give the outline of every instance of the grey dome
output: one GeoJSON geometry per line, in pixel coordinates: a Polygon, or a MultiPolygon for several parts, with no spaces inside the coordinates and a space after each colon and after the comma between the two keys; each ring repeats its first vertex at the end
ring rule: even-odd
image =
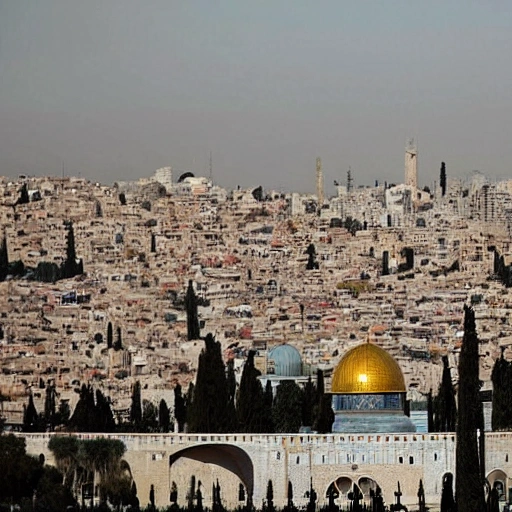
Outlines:
{"type": "Polygon", "coordinates": [[[274,346],[268,353],[267,360],[268,360],[267,369],[267,373],[273,374],[277,376],[288,377],[302,376],[302,360],[299,351],[293,346],[286,344],[274,346]]]}

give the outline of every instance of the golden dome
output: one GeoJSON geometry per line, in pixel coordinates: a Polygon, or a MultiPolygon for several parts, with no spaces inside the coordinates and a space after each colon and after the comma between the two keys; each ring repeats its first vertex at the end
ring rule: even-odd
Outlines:
{"type": "Polygon", "coordinates": [[[332,380],[331,389],[332,393],[340,394],[361,393],[401,393],[406,391],[403,375],[397,362],[383,349],[370,342],[356,346],[345,353],[335,370],[332,380]]]}

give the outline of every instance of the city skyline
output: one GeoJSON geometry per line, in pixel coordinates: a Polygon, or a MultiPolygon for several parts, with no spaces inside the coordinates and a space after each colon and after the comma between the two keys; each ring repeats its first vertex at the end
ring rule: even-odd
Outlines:
{"type": "Polygon", "coordinates": [[[409,137],[418,142],[418,181],[420,188],[438,180],[441,161],[446,161],[448,177],[469,175],[475,168],[498,180],[510,175],[511,152],[507,143],[512,102],[507,86],[510,80],[506,57],[512,45],[512,6],[506,2],[472,3],[457,1],[410,5],[403,1],[351,3],[264,2],[256,5],[225,1],[215,5],[201,1],[185,3],[152,1],[143,5],[121,1],[79,3],[50,0],[46,2],[4,3],[0,7],[0,175],[60,175],[64,165],[65,173],[108,184],[152,175],[157,168],[170,164],[178,176],[180,169],[208,176],[211,151],[214,181],[225,188],[261,186],[271,189],[315,192],[315,158],[322,157],[327,195],[333,194],[333,180],[344,183],[349,166],[356,185],[404,181],[403,151],[409,137]]]}

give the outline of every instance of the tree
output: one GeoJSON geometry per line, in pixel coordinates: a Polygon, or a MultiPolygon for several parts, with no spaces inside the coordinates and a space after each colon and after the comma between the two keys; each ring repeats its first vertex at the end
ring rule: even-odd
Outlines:
{"type": "Polygon", "coordinates": [[[442,378],[439,389],[434,408],[435,414],[434,424],[437,432],[454,432],[456,427],[457,411],[455,392],[453,385],[447,356],[442,356],[443,366],[443,371],[442,378]]]}
{"type": "Polygon", "coordinates": [[[317,397],[316,388],[312,381],[310,376],[302,391],[302,426],[308,427],[312,427],[313,423],[314,411],[317,401],[317,397]]]}
{"type": "Polygon", "coordinates": [[[308,255],[308,261],[306,266],[306,270],[310,270],[317,269],[319,268],[319,264],[316,260],[316,249],[313,243],[310,243],[306,251],[308,255]]]}
{"type": "Polygon", "coordinates": [[[239,432],[258,433],[263,432],[263,415],[264,407],[262,386],[258,376],[262,373],[254,367],[254,361],[255,351],[250,350],[247,359],[243,368],[238,398],[236,406],[236,410],[239,432]]]}
{"type": "Polygon", "coordinates": [[[464,332],[459,362],[459,407],[457,427],[456,466],[457,470],[456,479],[456,498],[458,510],[466,512],[478,512],[484,510],[485,506],[483,480],[480,471],[479,451],[477,433],[477,427],[479,422],[480,408],[479,391],[480,387],[479,374],[479,355],[478,351],[479,343],[476,330],[474,310],[465,305],[464,332]]]}
{"type": "Polygon", "coordinates": [[[41,422],[38,414],[34,404],[32,392],[29,396],[28,404],[24,412],[23,423],[23,432],[36,432],[42,430],[41,422]]]}
{"type": "Polygon", "coordinates": [[[76,405],[72,415],[69,421],[69,425],[71,429],[77,432],[93,432],[97,429],[96,412],[96,407],[94,399],[94,391],[90,385],[82,384],[80,391],[80,397],[76,405]]]}
{"type": "Polygon", "coordinates": [[[29,203],[30,200],[28,191],[28,187],[26,183],[24,183],[19,191],[20,194],[16,202],[16,205],[21,204],[25,204],[29,203]]]}
{"type": "Polygon", "coordinates": [[[9,267],[8,252],[6,235],[5,230],[0,248],[0,281],[4,281],[7,276],[9,272],[9,267]]]}
{"type": "Polygon", "coordinates": [[[61,273],[63,278],[70,278],[82,273],[83,273],[82,263],[77,261],[75,246],[75,241],[73,223],[70,221],[65,223],[67,229],[67,233],[66,237],[67,241],[66,246],[66,258],[62,266],[61,273]]]}
{"type": "Polygon", "coordinates": [[[107,327],[107,348],[109,349],[113,347],[113,327],[111,322],[109,320],[107,327]]]}
{"type": "Polygon", "coordinates": [[[228,432],[233,428],[234,418],[229,416],[229,397],[225,366],[222,359],[221,346],[210,332],[204,339],[205,345],[200,354],[192,404],[187,404],[188,427],[191,433],[221,433],[228,432]]]}
{"type": "Polygon", "coordinates": [[[441,162],[440,175],[440,188],[441,186],[442,197],[444,197],[446,193],[446,187],[447,183],[446,178],[447,178],[446,173],[446,169],[445,162],[441,162]]]}
{"type": "Polygon", "coordinates": [[[178,428],[178,432],[183,432],[187,418],[187,409],[185,399],[182,394],[182,386],[178,383],[174,389],[174,414],[177,424],[178,428]]]}
{"type": "Polygon", "coordinates": [[[121,327],[118,327],[117,329],[117,333],[116,340],[113,346],[114,350],[117,351],[121,350],[123,349],[122,338],[122,334],[121,327]]]}
{"type": "Polygon", "coordinates": [[[273,420],[273,416],[272,412],[273,406],[273,392],[271,380],[267,380],[265,387],[263,399],[263,418],[262,431],[266,433],[274,433],[275,431],[273,420]]]}
{"type": "Polygon", "coordinates": [[[155,253],[156,251],[156,237],[154,233],[152,233],[151,236],[151,243],[150,252],[155,253]]]}
{"type": "Polygon", "coordinates": [[[155,495],[154,486],[152,483],[150,487],[149,499],[151,510],[155,510],[155,495]]]}
{"type": "Polygon", "coordinates": [[[126,197],[124,193],[120,193],[119,196],[119,201],[122,206],[126,205],[126,197]]]}
{"type": "Polygon", "coordinates": [[[316,384],[317,391],[316,402],[314,410],[314,419],[313,426],[314,430],[320,433],[330,433],[335,419],[334,412],[332,408],[332,400],[331,396],[325,393],[324,377],[322,369],[317,371],[317,386],[316,384]]]}
{"type": "Polygon", "coordinates": [[[418,498],[418,512],[426,512],[427,510],[425,500],[425,494],[422,479],[420,479],[419,486],[417,494],[418,498]]]}
{"type": "Polygon", "coordinates": [[[492,428],[494,431],[503,430],[510,430],[512,426],[512,399],[510,393],[512,382],[512,365],[504,359],[504,346],[501,352],[501,357],[496,360],[492,371],[491,378],[493,386],[492,405],[492,428]]]}
{"type": "Polygon", "coordinates": [[[274,423],[276,432],[281,433],[294,433],[298,432],[301,425],[301,391],[299,386],[293,381],[281,381],[277,388],[272,413],[274,423]]]}
{"type": "Polygon", "coordinates": [[[130,422],[134,427],[139,428],[141,424],[142,420],[142,409],[141,388],[140,381],[137,380],[134,385],[132,392],[132,397],[130,411],[130,422]]]}
{"type": "Polygon", "coordinates": [[[158,423],[160,431],[165,433],[170,431],[171,426],[170,413],[169,407],[167,405],[166,401],[162,398],[159,403],[158,416],[158,423]]]}
{"type": "Polygon", "coordinates": [[[448,473],[443,476],[442,489],[440,512],[456,512],[457,509],[453,494],[453,475],[450,473],[448,473]]]}
{"type": "Polygon", "coordinates": [[[56,393],[55,384],[48,382],[45,392],[45,403],[44,418],[47,425],[48,425],[52,431],[55,425],[56,407],[56,393]]]}
{"type": "Polygon", "coordinates": [[[200,332],[198,316],[198,301],[193,286],[193,281],[189,280],[187,291],[185,297],[185,301],[187,317],[187,336],[188,340],[200,339],[200,332]]]}
{"type": "Polygon", "coordinates": [[[273,489],[273,485],[272,480],[269,480],[267,485],[266,498],[266,508],[268,512],[275,512],[275,508],[273,500],[274,496],[273,489]]]}
{"type": "Polygon", "coordinates": [[[114,418],[109,399],[98,389],[96,392],[95,417],[96,431],[99,432],[111,433],[114,432],[116,427],[114,418]]]}

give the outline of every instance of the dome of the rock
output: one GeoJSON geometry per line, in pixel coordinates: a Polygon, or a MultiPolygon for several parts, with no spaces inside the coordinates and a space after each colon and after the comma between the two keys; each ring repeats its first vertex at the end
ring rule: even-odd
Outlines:
{"type": "Polygon", "coordinates": [[[274,347],[268,352],[267,361],[267,369],[269,374],[273,374],[277,376],[289,377],[302,376],[302,359],[298,350],[293,346],[286,344],[282,344],[274,347]]]}
{"type": "Polygon", "coordinates": [[[331,388],[332,393],[343,394],[405,393],[406,389],[403,374],[397,362],[383,349],[372,343],[364,343],[349,350],[342,358],[333,374],[331,388]]]}

